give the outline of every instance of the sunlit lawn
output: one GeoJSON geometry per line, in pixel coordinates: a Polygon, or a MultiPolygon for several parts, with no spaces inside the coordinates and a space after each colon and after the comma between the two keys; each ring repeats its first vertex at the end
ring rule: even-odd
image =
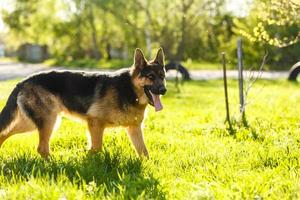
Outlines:
{"type": "MultiPolygon", "coordinates": [[[[97,199],[101,198],[114,199],[258,199],[300,199],[300,193],[300,102],[300,85],[282,80],[278,81],[259,81],[252,90],[249,99],[251,103],[247,106],[248,128],[243,128],[234,123],[235,132],[231,136],[223,124],[225,117],[222,81],[192,82],[185,83],[178,92],[175,88],[173,82],[169,83],[169,92],[163,99],[164,111],[156,113],[149,107],[149,114],[145,122],[145,139],[151,156],[149,160],[138,160],[123,129],[110,129],[106,131],[104,145],[104,152],[91,156],[86,149],[86,126],[77,122],[64,120],[59,130],[54,133],[51,142],[52,158],[48,161],[42,160],[36,151],[38,139],[36,132],[32,133],[16,135],[9,139],[4,144],[0,151],[1,168],[0,183],[0,199],[97,199]]],[[[237,85],[236,81],[229,81],[229,90],[232,115],[236,121],[238,117],[237,85]]],[[[17,81],[0,82],[0,107],[4,106],[5,100],[17,81]]]]}

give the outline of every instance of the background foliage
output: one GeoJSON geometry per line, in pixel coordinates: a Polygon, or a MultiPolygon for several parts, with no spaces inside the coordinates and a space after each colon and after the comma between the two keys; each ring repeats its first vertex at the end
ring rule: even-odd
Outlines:
{"type": "Polygon", "coordinates": [[[169,60],[212,62],[218,63],[220,52],[225,51],[230,54],[231,61],[235,63],[236,37],[244,37],[245,53],[245,59],[247,67],[257,66],[264,54],[266,49],[269,53],[268,63],[271,69],[286,69],[299,60],[300,48],[299,42],[300,18],[299,14],[300,8],[298,0],[255,0],[245,1],[249,8],[240,16],[226,8],[229,1],[223,0],[135,0],[129,1],[119,0],[15,0],[12,10],[2,9],[2,16],[9,29],[6,38],[7,45],[12,49],[25,42],[44,44],[48,45],[50,53],[56,64],[73,65],[96,65],[89,60],[109,60],[114,56],[111,51],[118,52],[124,60],[130,59],[134,48],[139,47],[146,49],[148,56],[152,54],[151,50],[162,45],[169,60]]]}

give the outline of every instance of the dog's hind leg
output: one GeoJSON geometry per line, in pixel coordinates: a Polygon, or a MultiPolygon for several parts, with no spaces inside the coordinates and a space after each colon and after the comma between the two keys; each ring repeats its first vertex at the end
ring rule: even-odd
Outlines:
{"type": "Polygon", "coordinates": [[[141,126],[130,126],[127,128],[127,132],[136,150],[140,157],[142,156],[149,157],[148,151],[144,142],[142,129],[141,126]]]}
{"type": "Polygon", "coordinates": [[[40,155],[45,158],[47,158],[50,154],[50,146],[49,142],[57,119],[57,115],[53,114],[49,116],[46,117],[48,118],[43,119],[44,123],[40,126],[38,127],[39,137],[39,142],[37,150],[40,155]]]}
{"type": "Polygon", "coordinates": [[[103,137],[104,127],[99,120],[93,119],[89,119],[88,122],[88,127],[90,136],[89,145],[90,151],[94,152],[101,151],[102,149],[103,137]]]}
{"type": "Polygon", "coordinates": [[[50,108],[45,106],[44,104],[42,108],[35,107],[35,109],[31,108],[37,105],[28,105],[24,104],[23,106],[25,111],[27,112],[29,116],[28,117],[32,120],[36,127],[38,131],[39,135],[39,142],[37,150],[40,155],[45,158],[49,157],[50,152],[49,141],[54,128],[56,124],[58,112],[57,114],[56,109],[50,110],[50,108]]]}
{"type": "Polygon", "coordinates": [[[57,116],[60,111],[61,107],[59,101],[56,96],[52,94],[40,87],[33,85],[26,85],[20,94],[18,100],[18,104],[21,109],[25,114],[35,125],[38,130],[39,134],[39,142],[37,150],[41,155],[42,157],[47,158],[50,153],[49,141],[57,119],[57,116]]]}

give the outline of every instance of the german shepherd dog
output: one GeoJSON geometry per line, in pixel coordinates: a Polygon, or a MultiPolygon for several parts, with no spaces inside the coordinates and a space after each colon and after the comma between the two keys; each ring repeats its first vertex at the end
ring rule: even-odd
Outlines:
{"type": "Polygon", "coordinates": [[[154,106],[156,111],[162,110],[162,105],[159,97],[166,93],[165,71],[164,64],[164,54],[161,48],[157,51],[156,58],[151,61],[147,61],[139,48],[135,50],[133,67],[126,69],[122,69],[118,71],[111,73],[68,71],[51,71],[35,74],[18,83],[10,95],[7,102],[0,115],[0,146],[9,137],[15,134],[29,131],[38,130],[39,136],[39,142],[37,150],[43,157],[47,158],[50,154],[49,141],[58,117],[60,113],[76,116],[87,122],[90,138],[90,151],[102,151],[103,132],[106,127],[122,126],[127,128],[127,132],[139,156],[143,156],[148,157],[148,152],[144,142],[143,136],[142,125],[147,104],[154,106]]]}

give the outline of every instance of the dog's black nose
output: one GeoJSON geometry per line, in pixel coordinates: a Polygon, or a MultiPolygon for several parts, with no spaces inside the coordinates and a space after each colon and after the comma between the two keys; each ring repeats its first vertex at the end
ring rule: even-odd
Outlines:
{"type": "Polygon", "coordinates": [[[159,89],[159,93],[163,95],[167,92],[167,89],[163,86],[162,85],[159,89]]]}

